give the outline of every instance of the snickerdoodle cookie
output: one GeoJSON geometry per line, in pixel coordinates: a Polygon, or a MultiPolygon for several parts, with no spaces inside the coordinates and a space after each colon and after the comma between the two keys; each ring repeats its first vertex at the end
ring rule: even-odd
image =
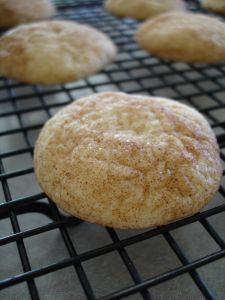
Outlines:
{"type": "Polygon", "coordinates": [[[225,1],[223,0],[202,0],[202,5],[205,9],[220,13],[225,13],[225,1]]]}
{"type": "Polygon", "coordinates": [[[184,4],[182,0],[165,0],[161,1],[157,0],[107,0],[105,3],[105,8],[110,12],[120,17],[132,17],[138,19],[145,19],[170,11],[175,11],[184,10],[185,8],[184,4]]]}
{"type": "Polygon", "coordinates": [[[141,228],[166,224],[173,221],[196,213],[209,202],[218,189],[222,172],[220,163],[219,150],[214,134],[204,117],[195,110],[177,102],[167,99],[144,96],[138,96],[109,92],[92,95],[74,102],[63,109],[47,122],[40,134],[36,144],[34,160],[36,176],[45,193],[64,210],[69,213],[84,220],[118,228],[141,228]]]}
{"type": "Polygon", "coordinates": [[[86,77],[99,71],[112,61],[115,57],[116,53],[116,48],[113,43],[107,36],[96,29],[86,25],[82,25],[75,22],[67,21],[46,21],[25,25],[21,25],[7,32],[0,39],[0,75],[28,83],[35,84],[58,84],[72,81],[86,77]]]}
{"type": "Polygon", "coordinates": [[[142,47],[151,53],[162,58],[192,63],[196,62],[205,63],[214,63],[222,61],[225,61],[225,24],[217,18],[199,14],[180,12],[178,13],[168,13],[147,21],[142,25],[140,27],[137,34],[137,40],[142,47]]]}
{"type": "Polygon", "coordinates": [[[0,0],[0,28],[7,28],[12,27],[19,24],[31,22],[48,18],[54,15],[56,11],[53,5],[50,0],[0,0]]]}

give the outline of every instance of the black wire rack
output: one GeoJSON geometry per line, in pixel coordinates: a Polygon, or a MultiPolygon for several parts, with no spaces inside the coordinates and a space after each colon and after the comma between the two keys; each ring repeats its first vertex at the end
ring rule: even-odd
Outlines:
{"type": "MultiPolygon", "coordinates": [[[[71,285],[70,296],[65,296],[64,291],[55,299],[99,299],[103,300],[128,298],[133,299],[155,299],[155,288],[159,287],[163,290],[163,285],[186,275],[192,280],[192,284],[198,289],[198,299],[225,299],[225,226],[225,187],[224,174],[219,192],[212,204],[196,215],[165,226],[141,231],[134,231],[126,233],[109,228],[100,228],[107,236],[108,242],[104,244],[97,243],[94,248],[78,250],[79,244],[73,237],[71,232],[79,232],[84,224],[77,219],[64,214],[37,187],[37,192],[29,193],[29,185],[36,185],[35,179],[30,181],[33,175],[32,159],[34,143],[38,133],[46,120],[63,106],[82,96],[101,91],[121,91],[170,97],[194,107],[206,116],[215,132],[220,146],[223,167],[225,163],[225,65],[206,65],[200,64],[190,65],[182,63],[162,61],[139,48],[133,36],[139,23],[131,19],[119,19],[108,14],[104,9],[101,1],[88,0],[90,1],[57,0],[58,12],[57,19],[68,19],[90,24],[108,34],[115,42],[119,49],[117,60],[103,72],[80,81],[58,86],[30,86],[4,78],[0,78],[0,207],[0,222],[7,222],[9,231],[0,235],[0,249],[12,244],[17,245],[15,254],[6,251],[4,255],[0,255],[0,299],[22,299],[19,293],[7,297],[9,290],[22,283],[22,289],[28,289],[27,299],[49,299],[40,294],[37,282],[39,278],[69,267],[73,268],[84,296],[76,296],[75,285],[71,285]],[[121,269],[125,268],[129,278],[128,284],[122,282],[121,286],[112,290],[109,286],[102,292],[96,293],[94,284],[84,266],[88,262],[98,258],[104,258],[111,253],[116,253],[120,258],[121,269]],[[152,242],[150,248],[140,247],[138,251],[139,257],[154,256],[155,237],[163,240],[178,260],[178,264],[169,266],[155,274],[151,272],[152,264],[144,276],[130,253],[129,248],[147,241],[152,242]],[[66,256],[51,263],[51,249],[49,255],[49,259],[40,266],[33,267],[30,259],[28,239],[57,230],[66,251],[66,256]],[[195,241],[190,238],[188,244],[189,248],[195,247],[195,243],[199,242],[207,250],[193,259],[175,233],[180,230],[190,230],[190,226],[199,226],[200,230],[199,240],[195,241]],[[18,257],[20,269],[17,273],[14,269],[8,276],[1,270],[7,255],[18,257]],[[47,222],[43,224],[36,223],[25,228],[21,224],[27,215],[33,216],[35,214],[39,216],[45,215],[47,222]],[[216,274],[217,269],[221,271],[214,280],[220,281],[221,289],[210,284],[210,274],[216,274]],[[201,268],[212,266],[207,272],[209,276],[205,280],[201,268]],[[17,193],[21,185],[25,186],[27,193],[17,193]],[[205,242],[203,231],[209,236],[205,242]],[[216,245],[212,249],[209,245],[212,241],[216,245]],[[220,219],[220,226],[215,222],[220,219]],[[213,266],[219,260],[219,265],[213,266]]],[[[184,290],[179,292],[180,297],[176,297],[178,290],[166,299],[195,299],[184,290]]],[[[190,10],[199,11],[200,7],[198,1],[187,1],[190,10]]],[[[95,272],[100,274],[103,268],[97,266],[95,272]]],[[[160,254],[162,258],[167,255],[162,248],[160,254]]],[[[117,276],[109,279],[113,283],[117,276]]],[[[90,229],[96,225],[88,224],[90,229]]],[[[14,267],[8,264],[6,269],[14,267]]],[[[150,264],[147,259],[145,265],[150,264]]],[[[118,270],[118,277],[122,270],[118,270]]],[[[114,264],[114,260],[108,263],[114,264]]]]}

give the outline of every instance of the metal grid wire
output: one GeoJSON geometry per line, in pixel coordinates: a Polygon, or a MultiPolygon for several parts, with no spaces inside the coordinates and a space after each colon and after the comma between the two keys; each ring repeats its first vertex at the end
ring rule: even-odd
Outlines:
{"type": "MultiPolygon", "coordinates": [[[[225,266],[224,262],[225,252],[224,229],[225,196],[224,177],[218,194],[214,202],[203,211],[193,216],[162,227],[126,234],[110,228],[102,228],[102,233],[107,234],[107,244],[97,243],[93,249],[79,249],[79,243],[72,236],[71,231],[79,232],[84,224],[72,217],[63,214],[38,188],[32,193],[36,180],[30,181],[33,175],[32,158],[34,142],[44,122],[63,106],[82,96],[101,91],[116,91],[121,90],[125,92],[166,96],[195,107],[206,116],[215,131],[221,150],[221,158],[224,166],[225,160],[225,65],[189,65],[182,63],[162,61],[141,50],[135,42],[133,36],[138,24],[132,19],[118,19],[108,14],[101,6],[101,1],[60,1],[56,0],[59,10],[57,18],[75,20],[84,23],[88,23],[108,34],[120,48],[116,62],[104,71],[85,80],[58,86],[30,86],[0,77],[0,197],[0,222],[8,221],[9,232],[0,236],[0,248],[14,244],[17,248],[14,255],[20,259],[20,271],[4,277],[0,276],[0,289],[4,291],[23,283],[23,289],[29,289],[28,298],[35,299],[45,299],[40,293],[37,279],[72,266],[78,278],[78,284],[83,288],[84,298],[91,299],[121,299],[127,297],[131,299],[154,299],[154,288],[168,281],[187,275],[198,290],[199,299],[225,299],[225,290],[220,291],[216,287],[212,288],[199,270],[219,260],[222,272],[218,280],[225,287],[225,266]],[[105,293],[96,293],[94,284],[83,264],[99,257],[105,259],[109,253],[116,253],[120,258],[121,268],[125,268],[129,278],[127,286],[124,281],[121,286],[113,290],[108,286],[105,293]],[[143,276],[129,249],[146,241],[150,242],[156,238],[163,239],[169,249],[176,256],[178,263],[162,270],[156,274],[148,273],[143,276]],[[58,229],[60,237],[59,245],[65,245],[66,257],[59,257],[52,263],[50,258],[40,266],[32,267],[27,240],[58,229]],[[209,241],[214,243],[215,247],[193,258],[186,253],[185,247],[176,235],[176,231],[197,225],[201,230],[201,237],[203,230],[207,233],[209,241]],[[26,216],[33,213],[48,215],[46,224],[36,223],[25,228],[21,225],[26,216]],[[221,226],[214,225],[214,220],[220,216],[221,226]],[[27,193],[18,192],[23,184],[27,193]]],[[[195,1],[187,1],[191,10],[199,10],[199,4],[195,1]]],[[[0,266],[4,264],[7,255],[14,256],[6,250],[0,258],[0,266]]],[[[143,246],[138,251],[140,257],[145,257],[147,250],[143,246]]],[[[189,239],[189,248],[195,248],[195,242],[189,239]]],[[[192,299],[185,298],[187,290],[180,293],[181,299],[192,299]]],[[[154,247],[153,242],[149,255],[153,257],[154,247]]],[[[74,299],[73,296],[67,298],[63,296],[56,299],[74,299]]],[[[167,256],[162,248],[161,257],[167,256]]],[[[72,284],[71,295],[75,295],[72,284]]],[[[112,285],[116,278],[110,278],[112,285]]],[[[101,273],[100,267],[94,272],[101,273]]],[[[108,264],[115,264],[113,260],[108,264]]]]}

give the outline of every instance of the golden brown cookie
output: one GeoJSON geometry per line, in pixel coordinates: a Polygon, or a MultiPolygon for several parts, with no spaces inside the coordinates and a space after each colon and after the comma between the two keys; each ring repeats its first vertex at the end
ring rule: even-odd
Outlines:
{"type": "Polygon", "coordinates": [[[180,12],[181,13],[170,13],[159,16],[151,20],[147,21],[142,25],[140,27],[137,33],[137,40],[141,47],[147,50],[151,53],[162,58],[192,63],[196,62],[203,63],[215,63],[225,60],[225,24],[216,18],[200,14],[180,12]]]}
{"type": "Polygon", "coordinates": [[[0,71],[1,75],[28,83],[37,84],[56,84],[63,83],[80,79],[99,71],[112,61],[115,57],[116,53],[116,48],[112,42],[106,35],[91,27],[68,21],[47,21],[25,25],[21,25],[14,29],[7,32],[4,36],[0,38],[0,71]]]}
{"type": "Polygon", "coordinates": [[[0,0],[0,28],[7,28],[12,27],[19,24],[26,23],[39,20],[46,19],[54,15],[56,11],[51,1],[49,0],[0,0]]]}
{"type": "Polygon", "coordinates": [[[145,19],[156,16],[156,15],[170,11],[174,10],[178,11],[180,10],[184,10],[185,8],[184,4],[182,0],[166,0],[162,1],[156,0],[107,0],[105,3],[105,8],[110,12],[120,17],[132,17],[138,19],[145,19]]]}
{"type": "Polygon", "coordinates": [[[202,5],[204,9],[205,7],[205,9],[220,13],[225,13],[225,1],[223,0],[202,0],[202,5]]]}
{"type": "Polygon", "coordinates": [[[222,172],[221,167],[218,147],[214,134],[206,120],[194,109],[174,101],[166,99],[153,97],[129,95],[122,93],[109,92],[92,95],[74,102],[60,111],[46,123],[40,134],[35,147],[34,164],[37,178],[41,186],[48,196],[67,212],[77,217],[87,221],[118,228],[141,228],[166,224],[173,221],[196,213],[209,202],[218,189],[222,172]]]}

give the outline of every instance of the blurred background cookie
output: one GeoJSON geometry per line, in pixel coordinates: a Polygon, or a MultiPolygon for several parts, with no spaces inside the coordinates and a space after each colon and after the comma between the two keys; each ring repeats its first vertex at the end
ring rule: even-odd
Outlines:
{"type": "Polygon", "coordinates": [[[225,13],[225,1],[223,0],[202,0],[202,5],[204,9],[205,7],[205,9],[220,13],[225,13]]]}
{"type": "Polygon", "coordinates": [[[21,25],[12,30],[8,31],[5,35],[0,38],[0,71],[1,75],[27,83],[38,84],[56,84],[68,82],[83,78],[87,76],[95,73],[102,69],[114,59],[116,54],[116,48],[113,43],[106,35],[95,29],[89,26],[67,21],[47,21],[25,25],[21,25]]]}
{"type": "Polygon", "coordinates": [[[184,10],[185,8],[184,4],[182,0],[166,0],[162,1],[156,0],[107,0],[105,3],[105,8],[110,12],[120,17],[132,17],[138,19],[146,19],[157,15],[163,13],[173,10],[184,10]]]}
{"type": "Polygon", "coordinates": [[[36,143],[34,159],[36,176],[45,193],[63,209],[70,214],[87,221],[117,228],[142,228],[166,224],[193,214],[197,212],[209,202],[218,189],[222,171],[219,154],[219,149],[213,132],[204,117],[192,108],[171,100],[146,96],[130,95],[123,93],[110,92],[92,95],[76,101],[59,112],[45,124],[36,143]]]}
{"type": "Polygon", "coordinates": [[[214,63],[222,61],[225,61],[225,24],[217,18],[208,16],[201,14],[197,14],[181,12],[173,13],[171,12],[157,17],[151,20],[146,21],[143,25],[141,25],[137,33],[137,40],[141,47],[142,47],[151,53],[162,58],[192,63],[196,62],[203,63],[214,63]]]}
{"type": "Polygon", "coordinates": [[[19,24],[26,23],[39,20],[46,19],[54,15],[56,11],[51,1],[49,0],[0,0],[0,28],[7,28],[12,27],[19,24]]]}

